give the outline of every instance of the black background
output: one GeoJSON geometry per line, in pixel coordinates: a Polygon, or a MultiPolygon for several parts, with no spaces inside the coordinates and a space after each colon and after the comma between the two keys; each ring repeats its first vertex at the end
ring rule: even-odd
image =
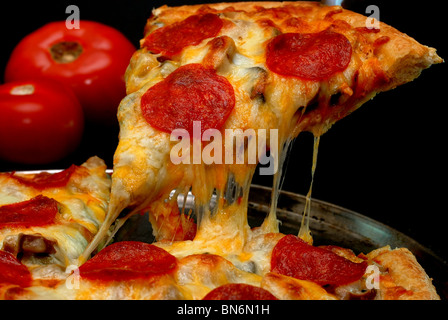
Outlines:
{"type": "MultiPolygon", "coordinates": [[[[447,257],[446,223],[447,209],[446,123],[447,65],[443,64],[431,67],[413,82],[377,96],[351,115],[335,124],[321,139],[312,197],[345,207],[385,223],[409,235],[441,255],[447,257]]],[[[0,5],[0,30],[1,34],[0,71],[2,75],[12,49],[25,35],[51,21],[64,20],[69,16],[65,12],[67,5],[76,4],[80,9],[81,19],[98,21],[115,27],[127,36],[137,47],[142,36],[144,25],[153,8],[165,4],[171,5],[200,3],[200,1],[103,0],[97,1],[56,1],[10,2],[0,5]]],[[[443,58],[448,58],[447,41],[447,26],[448,14],[441,6],[443,1],[431,1],[431,5],[406,1],[362,1],[349,1],[349,8],[364,15],[367,5],[376,4],[380,10],[380,20],[413,37],[421,43],[438,49],[438,54],[443,58]]],[[[45,166],[26,166],[10,163],[0,162],[0,171],[52,168],[64,168],[73,163],[80,164],[92,155],[99,155],[111,166],[113,153],[117,143],[117,129],[94,131],[89,127],[81,146],[67,159],[45,166]]],[[[289,158],[283,189],[303,194],[307,193],[310,183],[313,137],[309,134],[302,134],[297,138],[289,158]]],[[[254,177],[254,183],[269,184],[271,180],[261,177],[254,177]]]]}

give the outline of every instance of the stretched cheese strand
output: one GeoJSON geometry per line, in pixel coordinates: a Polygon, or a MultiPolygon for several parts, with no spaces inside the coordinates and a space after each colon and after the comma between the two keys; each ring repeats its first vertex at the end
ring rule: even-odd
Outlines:
{"type": "Polygon", "coordinates": [[[313,241],[309,227],[309,223],[311,207],[311,198],[312,188],[314,180],[314,176],[317,163],[318,150],[320,139],[320,135],[314,137],[313,154],[313,158],[311,174],[311,181],[309,190],[306,196],[305,206],[302,218],[301,225],[298,235],[301,239],[310,244],[312,244],[313,241]]]}
{"type": "Polygon", "coordinates": [[[264,221],[260,229],[261,229],[263,233],[275,232],[279,232],[278,220],[276,215],[279,193],[281,189],[282,183],[284,179],[284,171],[285,161],[292,145],[293,139],[288,137],[284,143],[281,151],[278,156],[278,168],[276,172],[273,177],[273,187],[271,193],[270,211],[268,215],[264,221]]]}

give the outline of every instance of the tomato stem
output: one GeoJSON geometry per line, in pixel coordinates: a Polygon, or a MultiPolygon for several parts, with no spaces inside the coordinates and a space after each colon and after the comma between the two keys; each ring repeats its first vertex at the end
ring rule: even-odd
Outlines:
{"type": "Polygon", "coordinates": [[[70,63],[76,60],[80,56],[83,51],[83,47],[78,42],[64,41],[55,44],[50,48],[50,52],[53,59],[56,63],[70,63]]]}

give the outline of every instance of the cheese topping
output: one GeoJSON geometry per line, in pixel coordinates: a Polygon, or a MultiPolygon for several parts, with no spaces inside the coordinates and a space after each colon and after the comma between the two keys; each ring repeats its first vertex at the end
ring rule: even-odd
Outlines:
{"type": "Polygon", "coordinates": [[[26,250],[21,243],[26,239],[35,239],[35,244],[29,250],[44,250],[49,256],[44,255],[41,260],[36,254],[29,257],[25,256],[21,260],[31,268],[41,269],[42,264],[47,265],[56,264],[63,268],[77,263],[79,257],[85,250],[89,242],[98,231],[105,218],[108,205],[110,189],[110,179],[105,172],[106,167],[103,160],[93,157],[86,161],[83,165],[76,167],[64,186],[52,186],[42,189],[21,183],[15,176],[31,180],[35,175],[15,173],[12,177],[9,173],[0,173],[0,205],[19,203],[40,196],[46,197],[58,203],[58,211],[54,223],[44,226],[8,226],[0,228],[0,249],[4,250],[8,248],[15,251],[26,250]],[[48,248],[41,248],[45,242],[48,248]],[[40,246],[35,245],[40,242],[40,246]]]}

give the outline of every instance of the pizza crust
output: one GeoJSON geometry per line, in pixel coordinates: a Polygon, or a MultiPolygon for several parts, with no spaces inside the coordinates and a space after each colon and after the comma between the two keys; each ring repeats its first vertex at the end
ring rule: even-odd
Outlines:
{"type": "Polygon", "coordinates": [[[428,277],[425,271],[417,261],[416,257],[406,248],[402,248],[392,249],[388,246],[373,251],[366,256],[371,259],[383,267],[388,274],[392,279],[394,286],[386,278],[383,284],[380,280],[381,289],[380,291],[381,299],[388,300],[392,299],[407,300],[440,300],[435,288],[432,283],[432,279],[428,277]],[[397,287],[403,287],[406,291],[395,290],[397,287]]]}

